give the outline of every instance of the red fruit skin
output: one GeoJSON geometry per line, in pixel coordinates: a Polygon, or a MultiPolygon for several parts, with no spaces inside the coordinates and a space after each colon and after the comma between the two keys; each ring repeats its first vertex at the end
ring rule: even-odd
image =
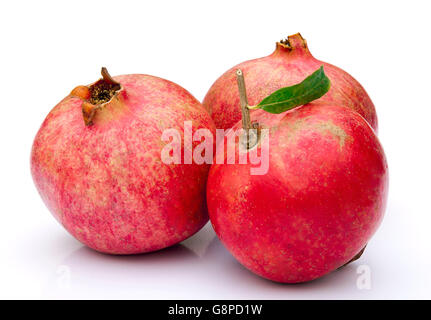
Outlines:
{"type": "Polygon", "coordinates": [[[346,72],[335,66],[315,59],[311,54],[304,39],[298,33],[288,38],[291,47],[277,42],[275,51],[269,56],[244,62],[233,67],[216,80],[209,90],[204,99],[203,104],[213,118],[217,128],[229,129],[242,118],[239,106],[239,97],[235,70],[241,69],[244,74],[249,105],[256,105],[264,98],[280,88],[293,85],[299,83],[323,65],[325,73],[331,80],[331,87],[328,93],[313,103],[338,105],[348,107],[354,110],[364,117],[377,133],[378,128],[376,111],[373,103],[363,87],[351,76],[346,72]]]}
{"type": "MultiPolygon", "coordinates": [[[[253,272],[265,278],[282,283],[295,283],[309,281],[320,277],[347,263],[365,246],[378,227],[383,217],[387,198],[388,180],[388,168],[383,150],[374,132],[361,116],[348,108],[328,105],[309,104],[279,115],[269,114],[259,110],[252,114],[252,119],[269,130],[269,169],[266,175],[250,175],[250,168],[257,166],[250,164],[212,164],[207,184],[207,200],[210,219],[217,234],[226,247],[240,263],[253,272]]],[[[240,154],[236,144],[236,158],[240,154]]],[[[227,137],[235,133],[231,129],[227,137]]],[[[240,128],[240,122],[234,128],[240,128]]]]}
{"type": "Polygon", "coordinates": [[[214,123],[202,106],[190,93],[170,81],[147,75],[134,74],[114,77],[125,89],[118,94],[124,104],[111,108],[106,108],[97,113],[92,126],[85,126],[81,109],[82,102],[79,98],[68,96],[55,107],[46,118],[35,138],[31,154],[31,170],[35,184],[43,200],[56,219],[78,240],[97,251],[113,254],[134,254],[158,250],[175,244],[193,235],[208,221],[205,194],[209,165],[186,164],[168,165],[161,162],[161,150],[166,143],[160,139],[165,128],[176,128],[183,135],[184,120],[192,121],[193,129],[206,128],[215,131],[214,123]]]}

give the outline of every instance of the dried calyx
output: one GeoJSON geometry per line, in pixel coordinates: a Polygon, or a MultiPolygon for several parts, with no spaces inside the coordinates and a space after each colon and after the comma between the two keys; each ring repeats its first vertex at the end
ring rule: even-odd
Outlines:
{"type": "Polygon", "coordinates": [[[92,104],[96,105],[105,103],[112,99],[116,92],[121,89],[121,85],[112,78],[109,74],[106,68],[103,67],[101,73],[103,78],[98,81],[94,84],[89,87],[90,95],[90,99],[87,101],[92,104]]]}
{"type": "Polygon", "coordinates": [[[296,33],[296,34],[288,36],[288,37],[277,42],[277,46],[291,50],[297,48],[307,48],[307,44],[306,40],[302,37],[300,33],[296,33]]]}
{"type": "Polygon", "coordinates": [[[89,86],[79,86],[74,89],[71,93],[72,96],[75,96],[83,100],[82,107],[82,111],[85,124],[88,126],[92,124],[96,111],[111,101],[117,94],[122,88],[120,84],[112,78],[104,66],[101,71],[102,78],[93,84],[89,86]]]}
{"type": "Polygon", "coordinates": [[[288,38],[284,39],[283,39],[278,42],[286,46],[290,47],[290,44],[288,38]]]}

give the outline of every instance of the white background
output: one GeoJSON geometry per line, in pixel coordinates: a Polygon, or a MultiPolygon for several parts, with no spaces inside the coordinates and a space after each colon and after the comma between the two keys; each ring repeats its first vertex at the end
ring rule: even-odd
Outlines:
{"type": "Polygon", "coordinates": [[[0,122],[0,196],[0,298],[177,298],[298,299],[431,298],[431,211],[430,200],[431,74],[430,1],[232,1],[75,1],[3,1],[0,10],[0,122]],[[271,54],[278,40],[299,31],[305,37],[314,56],[345,69],[363,84],[376,105],[379,118],[379,136],[386,152],[390,169],[390,193],[385,219],[360,260],[319,280],[299,285],[281,285],[259,278],[243,268],[221,245],[208,225],[194,237],[175,247],[148,255],[116,257],[99,254],[82,246],[57,223],[45,207],[35,189],[29,172],[29,156],[33,137],[50,109],[77,85],[90,83],[98,79],[101,66],[107,66],[112,74],[147,73],[169,79],[183,86],[201,100],[212,83],[222,72],[242,61],[271,54]],[[367,265],[371,273],[371,289],[358,289],[358,268],[367,265]]]}

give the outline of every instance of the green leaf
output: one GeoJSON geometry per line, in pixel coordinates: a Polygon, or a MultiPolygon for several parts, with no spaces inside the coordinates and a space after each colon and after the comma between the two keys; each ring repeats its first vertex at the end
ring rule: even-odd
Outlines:
{"type": "Polygon", "coordinates": [[[278,114],[294,108],[298,106],[306,104],[321,97],[329,91],[330,87],[330,80],[325,74],[322,65],[320,68],[300,83],[289,87],[282,88],[274,92],[265,98],[254,108],[259,108],[271,113],[278,114]]]}

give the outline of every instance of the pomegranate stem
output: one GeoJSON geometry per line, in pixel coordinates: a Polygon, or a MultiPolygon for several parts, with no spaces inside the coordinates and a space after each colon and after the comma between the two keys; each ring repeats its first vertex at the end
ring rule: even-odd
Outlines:
{"type": "Polygon", "coordinates": [[[244,76],[241,69],[238,69],[236,72],[238,88],[240,97],[240,101],[242,116],[242,126],[244,130],[244,134],[246,139],[247,148],[248,148],[249,140],[249,130],[251,127],[250,113],[248,108],[248,104],[245,83],[244,76]]]}
{"type": "Polygon", "coordinates": [[[247,150],[249,147],[249,129],[251,128],[251,124],[249,108],[247,97],[246,90],[245,82],[243,73],[241,69],[238,69],[236,72],[238,88],[239,92],[240,99],[240,103],[242,115],[242,125],[244,132],[245,140],[247,150]]]}

